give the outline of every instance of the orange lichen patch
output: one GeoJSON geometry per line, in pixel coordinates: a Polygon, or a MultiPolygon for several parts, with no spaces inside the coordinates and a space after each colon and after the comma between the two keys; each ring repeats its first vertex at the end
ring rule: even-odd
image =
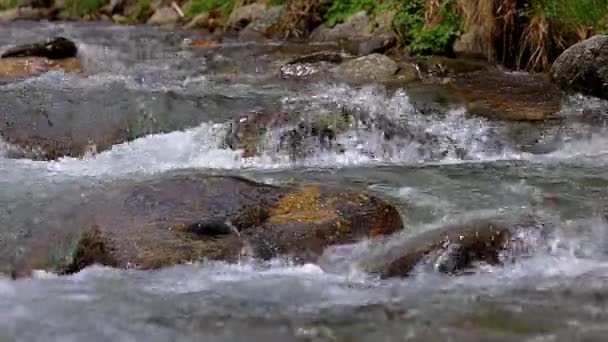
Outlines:
{"type": "Polygon", "coordinates": [[[198,48],[212,48],[221,45],[221,41],[217,40],[209,39],[203,39],[201,40],[197,40],[193,42],[192,42],[191,46],[198,48]]]}
{"type": "Polygon", "coordinates": [[[321,195],[318,187],[314,186],[306,186],[297,193],[293,193],[286,196],[280,201],[279,205],[270,211],[270,221],[273,223],[300,222],[311,223],[319,223],[337,219],[338,217],[336,210],[331,204],[336,199],[329,198],[325,199],[321,199],[321,195]]]}
{"type": "Polygon", "coordinates": [[[39,57],[30,57],[26,58],[12,58],[0,59],[0,77],[9,77],[30,76],[42,74],[54,70],[62,70],[68,72],[81,72],[82,68],[80,62],[77,58],[70,58],[59,60],[51,60],[39,57]]]}

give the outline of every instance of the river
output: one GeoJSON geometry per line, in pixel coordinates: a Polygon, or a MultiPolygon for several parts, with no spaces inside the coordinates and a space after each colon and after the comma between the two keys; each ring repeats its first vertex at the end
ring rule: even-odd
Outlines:
{"type": "Polygon", "coordinates": [[[277,72],[291,55],[322,48],[294,44],[246,43],[226,37],[220,49],[195,49],[188,44],[204,36],[190,32],[171,32],[149,27],[122,27],[105,24],[47,23],[20,22],[0,27],[0,51],[18,42],[39,40],[40,36],[65,36],[77,42],[86,76],[53,72],[26,79],[0,82],[0,110],[16,113],[39,111],[78,122],[83,129],[94,129],[117,115],[130,115],[141,123],[135,140],[91,156],[44,161],[10,158],[9,145],[0,141],[0,240],[10,241],[21,234],[36,236],[40,222],[69,219],[55,213],[75,205],[107,183],[154,177],[185,169],[198,173],[240,175],[271,184],[316,181],[369,192],[398,204],[406,228],[399,239],[451,222],[477,218],[531,213],[556,227],[554,235],[531,256],[503,267],[484,267],[475,274],[456,277],[421,271],[407,279],[382,280],[358,270],[356,259],[370,251],[368,242],[346,247],[352,255],[343,261],[340,247],[327,251],[325,257],[337,260],[339,272],[324,272],[317,264],[295,265],[281,259],[262,264],[199,263],[155,271],[118,270],[95,266],[64,278],[40,271],[33,279],[0,280],[0,341],[441,341],[604,341],[608,330],[608,227],[605,202],[608,192],[608,131],[602,119],[607,115],[608,102],[576,95],[564,96],[564,108],[555,119],[533,124],[496,121],[468,115],[465,109],[428,84],[354,86],[325,79],[312,80],[282,79],[277,72]],[[276,151],[280,138],[270,130],[261,153],[251,159],[222,145],[231,119],[252,111],[312,115],[334,108],[381,116],[398,125],[406,125],[415,138],[382,139],[386,132],[379,128],[350,128],[336,135],[342,151],[314,147],[295,160],[290,155],[276,151]],[[533,136],[551,148],[524,148],[533,136]],[[589,110],[599,113],[592,121],[584,116],[589,110]],[[421,101],[431,110],[418,110],[421,101]]]}

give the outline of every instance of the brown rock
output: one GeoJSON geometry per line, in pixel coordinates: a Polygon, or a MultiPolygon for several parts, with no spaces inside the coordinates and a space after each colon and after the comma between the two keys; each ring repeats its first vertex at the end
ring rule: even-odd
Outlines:
{"type": "Polygon", "coordinates": [[[559,111],[561,107],[561,94],[558,88],[542,75],[536,75],[524,73],[508,73],[497,71],[482,71],[465,74],[455,77],[450,86],[452,91],[464,101],[468,111],[475,114],[502,119],[522,121],[532,121],[543,120],[548,116],[559,111]]]}
{"type": "Polygon", "coordinates": [[[113,267],[151,269],[193,261],[218,260],[233,262],[244,256],[266,259],[283,256],[290,257],[297,261],[315,261],[325,247],[390,234],[402,228],[400,216],[394,207],[379,199],[363,194],[325,186],[280,187],[261,184],[236,177],[208,176],[191,174],[180,174],[128,184],[115,184],[99,194],[92,195],[87,203],[55,214],[70,218],[65,220],[48,220],[41,223],[44,227],[18,241],[0,240],[0,259],[9,256],[9,260],[0,260],[3,270],[23,276],[35,269],[72,273],[92,264],[101,264],[113,267]],[[17,248],[20,253],[10,253],[17,248]]]}
{"type": "Polygon", "coordinates": [[[78,73],[82,72],[82,67],[79,60],[76,58],[71,58],[56,60],[52,60],[39,57],[25,57],[23,58],[12,58],[0,59],[0,77],[22,77],[38,75],[54,70],[62,70],[66,72],[73,72],[78,73]]]}
{"type": "Polygon", "coordinates": [[[211,15],[207,12],[203,12],[194,17],[189,23],[184,26],[185,29],[208,29],[210,26],[211,15]]]}
{"type": "Polygon", "coordinates": [[[377,54],[372,54],[370,55],[350,60],[343,63],[332,70],[332,74],[337,78],[356,83],[381,82],[390,80],[398,70],[398,64],[385,55],[377,54]]]}
{"type": "Polygon", "coordinates": [[[461,274],[475,267],[476,264],[483,263],[493,265],[500,265],[509,259],[524,256],[536,247],[538,241],[533,239],[524,240],[526,235],[517,233],[523,231],[529,232],[528,236],[535,236],[539,237],[544,234],[543,226],[532,221],[526,221],[519,223],[480,221],[475,221],[459,225],[452,225],[422,233],[389,248],[367,262],[366,269],[373,273],[379,273],[383,277],[404,277],[410,275],[414,268],[422,264],[427,264],[437,271],[450,274],[461,274]]]}
{"type": "Polygon", "coordinates": [[[148,19],[147,24],[152,25],[156,25],[166,27],[173,27],[179,22],[180,18],[179,14],[170,6],[164,6],[157,9],[152,16],[148,19]]]}

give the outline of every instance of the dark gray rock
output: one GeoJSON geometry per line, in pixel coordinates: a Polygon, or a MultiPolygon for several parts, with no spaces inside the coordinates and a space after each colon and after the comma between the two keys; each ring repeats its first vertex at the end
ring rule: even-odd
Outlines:
{"type": "Polygon", "coordinates": [[[43,42],[18,46],[7,51],[2,54],[1,58],[24,57],[42,57],[50,59],[63,59],[77,56],[78,50],[75,43],[63,37],[56,37],[43,42]]]}
{"type": "Polygon", "coordinates": [[[576,44],[566,50],[554,63],[551,70],[551,75],[553,79],[561,88],[603,98],[608,100],[608,35],[598,35],[576,44]]]}

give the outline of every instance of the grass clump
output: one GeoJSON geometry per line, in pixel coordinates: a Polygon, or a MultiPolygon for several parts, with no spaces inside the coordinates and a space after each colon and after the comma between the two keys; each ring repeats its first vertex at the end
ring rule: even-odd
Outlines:
{"type": "Polygon", "coordinates": [[[17,7],[17,4],[18,0],[0,0],[0,10],[6,10],[11,9],[17,7]]]}
{"type": "Polygon", "coordinates": [[[190,18],[195,16],[200,13],[214,11],[218,10],[222,12],[222,17],[227,18],[232,11],[235,5],[235,0],[190,0],[187,5],[184,11],[186,16],[190,18]]]}
{"type": "Polygon", "coordinates": [[[131,18],[136,22],[144,22],[153,15],[152,0],[139,0],[134,7],[132,13],[131,18]]]}
{"type": "Polygon", "coordinates": [[[456,12],[453,0],[413,0],[402,3],[395,17],[393,25],[404,43],[407,45],[410,52],[417,54],[447,54],[451,51],[452,45],[455,40],[461,33],[462,19],[456,12]]]}
{"type": "Polygon", "coordinates": [[[77,17],[81,17],[90,14],[95,13],[109,2],[109,0],[65,0],[65,7],[62,13],[64,17],[70,17],[74,18],[77,17]]]}

